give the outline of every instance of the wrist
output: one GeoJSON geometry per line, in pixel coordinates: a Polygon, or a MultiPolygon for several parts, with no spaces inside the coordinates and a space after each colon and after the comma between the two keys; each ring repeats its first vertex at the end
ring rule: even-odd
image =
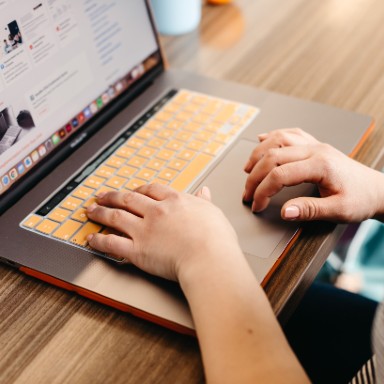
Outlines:
{"type": "Polygon", "coordinates": [[[244,264],[249,269],[247,262],[237,242],[224,245],[216,246],[211,244],[206,247],[203,247],[193,254],[183,257],[177,268],[177,277],[183,291],[188,299],[192,291],[203,288],[203,285],[212,283],[212,279],[226,274],[231,274],[231,272],[244,264]]]}

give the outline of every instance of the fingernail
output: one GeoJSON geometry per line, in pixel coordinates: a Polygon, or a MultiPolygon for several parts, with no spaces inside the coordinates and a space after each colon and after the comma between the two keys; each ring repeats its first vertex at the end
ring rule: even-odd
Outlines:
{"type": "Polygon", "coordinates": [[[93,239],[94,235],[95,234],[89,234],[86,238],[89,243],[92,239],[93,239]]]}
{"type": "Polygon", "coordinates": [[[251,198],[247,198],[246,192],[244,192],[242,198],[243,203],[248,206],[252,207],[253,201],[252,196],[251,198]]]}
{"type": "Polygon", "coordinates": [[[94,203],[87,208],[87,212],[91,213],[92,212],[96,209],[97,205],[97,204],[94,203]]]}
{"type": "Polygon", "coordinates": [[[97,194],[96,193],[96,197],[99,199],[103,198],[107,193],[108,192],[103,191],[105,192],[101,192],[97,194]]]}
{"type": "Polygon", "coordinates": [[[257,213],[258,211],[256,208],[256,204],[257,203],[253,202],[251,208],[252,212],[257,213]]]}
{"type": "Polygon", "coordinates": [[[300,213],[300,211],[298,207],[293,205],[287,207],[284,212],[284,217],[288,219],[295,219],[299,217],[300,213]]]}
{"type": "Polygon", "coordinates": [[[247,171],[251,166],[252,164],[250,160],[248,160],[248,161],[244,167],[244,171],[246,171],[247,173],[247,171]]]}
{"type": "Polygon", "coordinates": [[[265,139],[268,135],[267,133],[262,133],[257,136],[260,141],[265,139]]]}
{"type": "Polygon", "coordinates": [[[203,186],[201,190],[202,195],[209,199],[211,198],[211,194],[209,188],[207,186],[203,186]]]}

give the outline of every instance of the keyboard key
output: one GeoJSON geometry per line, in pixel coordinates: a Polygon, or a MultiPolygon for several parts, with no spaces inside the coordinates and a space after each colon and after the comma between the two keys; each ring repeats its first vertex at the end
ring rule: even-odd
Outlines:
{"type": "Polygon", "coordinates": [[[169,185],[179,191],[184,191],[195,179],[210,162],[212,161],[213,157],[205,154],[199,154],[185,169],[184,171],[180,173],[178,177],[169,185]]]}
{"type": "Polygon", "coordinates": [[[209,102],[202,110],[202,112],[206,114],[211,116],[215,114],[218,111],[222,104],[219,101],[218,103],[213,101],[214,102],[209,102]]]}
{"type": "Polygon", "coordinates": [[[183,130],[183,131],[178,132],[175,138],[182,141],[189,141],[191,138],[194,132],[188,131],[183,130]]]}
{"type": "Polygon", "coordinates": [[[170,161],[168,165],[169,167],[177,170],[182,170],[188,163],[185,161],[178,159],[174,159],[170,161]]]}
{"type": "Polygon", "coordinates": [[[222,124],[216,122],[212,122],[208,124],[207,124],[204,129],[207,131],[213,132],[215,133],[219,132],[221,127],[222,127],[222,124]]]}
{"type": "Polygon", "coordinates": [[[79,222],[72,220],[67,220],[63,225],[59,227],[59,229],[54,232],[53,236],[59,239],[66,240],[67,240],[80,228],[82,224],[79,222]]]}
{"type": "Polygon", "coordinates": [[[199,151],[204,147],[206,143],[201,141],[195,140],[193,140],[186,144],[187,148],[197,151],[199,151]]]}
{"type": "Polygon", "coordinates": [[[161,130],[163,127],[163,122],[161,122],[155,119],[151,119],[153,120],[148,121],[146,125],[149,129],[156,130],[161,130]]]}
{"type": "Polygon", "coordinates": [[[194,116],[193,116],[192,120],[196,123],[203,125],[207,123],[207,122],[211,120],[211,115],[208,115],[204,113],[201,113],[194,116]]]}
{"type": "Polygon", "coordinates": [[[223,144],[225,144],[229,142],[231,140],[232,136],[228,134],[224,134],[220,133],[215,136],[215,141],[219,142],[223,144]]]}
{"type": "Polygon", "coordinates": [[[165,106],[163,110],[166,112],[174,114],[173,113],[180,111],[178,110],[180,110],[180,106],[172,102],[169,103],[165,106]]]}
{"type": "Polygon", "coordinates": [[[197,133],[195,137],[198,140],[204,141],[206,142],[211,139],[214,134],[213,132],[205,131],[201,131],[197,133]]]}
{"type": "Polygon", "coordinates": [[[219,111],[219,112],[214,118],[215,121],[220,122],[226,122],[230,120],[230,119],[234,114],[236,109],[236,105],[234,104],[229,104],[219,111]]]}
{"type": "Polygon", "coordinates": [[[83,200],[70,196],[69,196],[61,203],[61,207],[62,207],[71,211],[73,211],[75,210],[83,204],[83,200]]]}
{"type": "Polygon", "coordinates": [[[161,111],[156,114],[156,118],[157,120],[165,122],[170,120],[173,116],[173,114],[172,113],[164,112],[161,111]]]}
{"type": "Polygon", "coordinates": [[[182,122],[184,122],[188,121],[193,117],[193,113],[189,112],[180,112],[174,117],[178,120],[182,122]]]}
{"type": "Polygon", "coordinates": [[[155,134],[156,133],[152,130],[147,128],[141,128],[136,134],[136,136],[143,139],[144,140],[146,140],[153,137],[155,134]]]}
{"type": "Polygon", "coordinates": [[[105,165],[101,165],[95,172],[95,175],[105,178],[108,178],[112,176],[116,170],[116,169],[105,165]]]}
{"type": "Polygon", "coordinates": [[[183,124],[183,122],[175,120],[170,122],[165,126],[170,129],[177,130],[181,128],[183,124]]]}
{"type": "Polygon", "coordinates": [[[146,165],[147,167],[155,170],[159,170],[163,168],[166,163],[165,161],[158,159],[152,159],[151,161],[150,159],[146,165]]]}
{"type": "Polygon", "coordinates": [[[47,234],[51,234],[59,225],[59,223],[53,221],[48,219],[44,219],[36,228],[37,231],[47,234]]]}
{"type": "Polygon", "coordinates": [[[126,159],[131,157],[134,153],[135,152],[134,149],[131,148],[124,145],[125,146],[120,147],[115,154],[120,157],[122,157],[126,159]]]}
{"type": "Polygon", "coordinates": [[[84,200],[88,198],[93,194],[94,190],[95,189],[88,188],[84,186],[79,186],[72,194],[73,196],[84,200]]]}
{"type": "Polygon", "coordinates": [[[196,112],[201,108],[200,105],[192,103],[185,105],[184,111],[189,112],[195,113],[196,112]]]}
{"type": "Polygon", "coordinates": [[[137,168],[127,165],[125,166],[124,166],[118,170],[117,175],[118,175],[125,178],[129,178],[134,175],[137,171],[137,168]]]}
{"type": "Polygon", "coordinates": [[[148,146],[144,146],[138,153],[138,155],[148,159],[152,158],[156,151],[157,150],[148,146]]]}
{"type": "Polygon", "coordinates": [[[196,154],[196,152],[192,150],[187,149],[182,151],[176,156],[179,158],[183,160],[191,160],[196,154]]]}
{"type": "Polygon", "coordinates": [[[114,168],[119,168],[124,164],[125,160],[125,159],[118,156],[111,156],[106,163],[106,165],[107,165],[114,168]]]}
{"type": "Polygon", "coordinates": [[[84,208],[80,208],[74,212],[71,216],[72,219],[82,222],[84,222],[88,221],[88,218],[86,213],[86,209],[84,208]]]}
{"type": "Polygon", "coordinates": [[[87,237],[89,234],[98,233],[102,228],[102,226],[92,222],[87,222],[71,239],[70,241],[76,245],[85,246],[89,243],[87,241],[87,237]]]}
{"type": "Polygon", "coordinates": [[[175,154],[175,152],[170,150],[164,149],[160,151],[156,154],[157,159],[158,158],[164,160],[168,160],[172,158],[175,154]]]}
{"type": "Polygon", "coordinates": [[[134,179],[129,180],[127,184],[125,185],[125,189],[132,190],[134,190],[140,186],[143,185],[147,184],[147,182],[141,179],[136,178],[132,178],[134,179]]]}
{"type": "Polygon", "coordinates": [[[173,130],[168,129],[164,129],[160,131],[157,134],[158,137],[165,139],[167,139],[173,136],[174,132],[173,130]]]}
{"type": "Polygon", "coordinates": [[[29,228],[34,228],[40,221],[41,223],[42,217],[36,215],[32,215],[26,219],[23,223],[22,225],[29,228]]]}
{"type": "Polygon", "coordinates": [[[56,207],[48,216],[50,219],[60,223],[64,221],[71,213],[69,210],[60,208],[61,207],[56,207]]]}
{"type": "Polygon", "coordinates": [[[134,136],[127,141],[126,146],[134,148],[140,148],[144,146],[145,141],[141,139],[137,138],[134,136]]]}
{"type": "Polygon", "coordinates": [[[190,122],[186,124],[184,128],[189,131],[195,132],[199,131],[202,127],[201,124],[194,122],[190,122]]]}
{"type": "Polygon", "coordinates": [[[179,104],[183,104],[189,101],[192,97],[192,96],[189,91],[186,91],[182,90],[177,93],[172,100],[173,102],[174,103],[179,104]]]}
{"type": "Polygon", "coordinates": [[[139,168],[141,168],[143,165],[147,160],[146,158],[141,157],[137,156],[133,156],[128,162],[129,165],[139,168]]]}
{"type": "Polygon", "coordinates": [[[178,174],[179,172],[175,170],[169,168],[165,168],[167,169],[162,170],[158,175],[159,178],[164,179],[169,181],[174,179],[178,174]]]}
{"type": "Polygon", "coordinates": [[[211,142],[213,143],[209,143],[204,149],[204,152],[211,155],[215,155],[223,148],[223,144],[216,142],[211,142]]]}
{"type": "Polygon", "coordinates": [[[126,178],[123,178],[118,176],[114,176],[107,181],[105,185],[109,186],[116,189],[120,189],[125,183],[127,181],[126,178]]]}
{"type": "Polygon", "coordinates": [[[106,179],[94,175],[90,175],[83,183],[83,185],[87,186],[94,189],[98,189],[103,184],[106,179]]]}
{"type": "Polygon", "coordinates": [[[198,96],[193,96],[191,100],[194,103],[201,105],[201,104],[205,104],[209,101],[209,97],[202,95],[196,95],[198,96]]]}
{"type": "Polygon", "coordinates": [[[167,143],[166,148],[177,151],[178,150],[184,146],[184,143],[180,141],[175,140],[171,140],[171,141],[167,143]]]}
{"type": "Polygon", "coordinates": [[[151,179],[155,176],[156,172],[153,170],[146,168],[142,169],[136,174],[136,178],[137,177],[146,181],[152,180],[151,179]]]}
{"type": "Polygon", "coordinates": [[[161,148],[165,145],[166,141],[166,140],[161,139],[157,138],[155,138],[148,142],[149,147],[150,146],[156,148],[156,149],[161,148]]]}

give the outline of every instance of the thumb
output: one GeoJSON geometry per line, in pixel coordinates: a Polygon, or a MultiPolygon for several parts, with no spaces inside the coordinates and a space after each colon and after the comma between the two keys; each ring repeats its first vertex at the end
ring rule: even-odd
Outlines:
{"type": "Polygon", "coordinates": [[[301,197],[289,200],[282,206],[281,215],[283,219],[292,221],[297,220],[303,221],[320,220],[336,220],[340,215],[340,205],[336,196],[331,196],[327,197],[301,197]]]}
{"type": "Polygon", "coordinates": [[[195,194],[195,196],[202,198],[208,201],[211,201],[211,194],[210,190],[207,186],[203,186],[202,188],[198,190],[195,194]]]}

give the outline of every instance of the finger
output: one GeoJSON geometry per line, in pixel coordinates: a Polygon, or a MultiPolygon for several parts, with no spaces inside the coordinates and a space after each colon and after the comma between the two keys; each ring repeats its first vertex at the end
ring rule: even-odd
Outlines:
{"type": "Polygon", "coordinates": [[[211,201],[211,193],[209,188],[205,186],[202,187],[202,188],[198,190],[195,194],[195,196],[202,198],[208,201],[211,201]]]}
{"type": "Polygon", "coordinates": [[[269,204],[271,197],[275,195],[285,187],[288,186],[292,186],[307,182],[318,184],[322,177],[322,172],[320,168],[316,166],[315,162],[312,157],[311,159],[294,162],[285,164],[279,167],[274,168],[263,180],[255,190],[253,198],[252,211],[259,212],[265,209],[269,204]]]}
{"type": "Polygon", "coordinates": [[[173,189],[169,186],[158,183],[154,183],[150,184],[146,184],[139,187],[135,190],[138,193],[146,196],[149,197],[154,200],[159,201],[164,200],[169,197],[176,196],[178,192],[173,189]]]}
{"type": "Polygon", "coordinates": [[[323,197],[302,197],[289,200],[282,206],[281,214],[283,219],[293,221],[298,220],[302,221],[323,220],[344,221],[343,218],[345,214],[340,203],[340,199],[336,196],[323,197]]]}
{"type": "Polygon", "coordinates": [[[95,221],[120,232],[129,235],[140,223],[141,219],[137,216],[126,211],[121,209],[105,207],[97,204],[93,204],[87,208],[87,215],[91,220],[95,221]]]}
{"type": "Polygon", "coordinates": [[[252,152],[250,157],[244,168],[245,173],[250,173],[254,167],[258,162],[262,160],[268,150],[275,148],[281,148],[284,146],[283,141],[280,137],[276,137],[276,135],[271,135],[264,138],[256,147],[252,152]]]}
{"type": "Polygon", "coordinates": [[[311,135],[305,131],[299,128],[286,128],[284,129],[280,129],[274,130],[269,133],[269,137],[279,141],[283,145],[312,145],[317,144],[320,142],[311,135]]]}
{"type": "Polygon", "coordinates": [[[88,242],[91,247],[96,250],[106,254],[115,259],[121,261],[119,260],[123,259],[127,262],[131,262],[130,256],[133,252],[133,241],[130,239],[124,237],[111,234],[105,235],[97,233],[98,234],[92,234],[87,237],[88,242]]]}
{"type": "Polygon", "coordinates": [[[250,173],[253,168],[257,162],[263,158],[264,154],[268,149],[273,148],[278,148],[290,146],[307,146],[319,144],[319,141],[312,136],[306,132],[298,128],[289,128],[283,129],[274,130],[266,134],[259,135],[260,144],[255,148],[250,157],[247,163],[244,168],[245,172],[250,173]]]}
{"type": "Polygon", "coordinates": [[[312,154],[311,147],[303,146],[294,146],[290,147],[276,148],[268,149],[263,157],[253,168],[246,180],[245,189],[243,196],[243,201],[251,201],[257,187],[262,181],[272,170],[274,168],[288,163],[307,159],[312,154]]]}
{"type": "Polygon", "coordinates": [[[265,151],[265,146],[262,146],[263,143],[261,141],[252,152],[248,160],[243,169],[246,173],[250,173],[253,168],[257,162],[261,160],[265,151]]]}
{"type": "Polygon", "coordinates": [[[150,199],[142,194],[138,193],[134,191],[126,191],[122,192],[114,191],[105,194],[99,195],[98,200],[99,205],[101,205],[112,208],[122,209],[127,211],[140,217],[144,216],[145,212],[152,208],[154,202],[150,199]]]}
{"type": "Polygon", "coordinates": [[[260,142],[264,141],[268,136],[268,133],[260,133],[262,134],[258,134],[257,136],[260,142]]]}

